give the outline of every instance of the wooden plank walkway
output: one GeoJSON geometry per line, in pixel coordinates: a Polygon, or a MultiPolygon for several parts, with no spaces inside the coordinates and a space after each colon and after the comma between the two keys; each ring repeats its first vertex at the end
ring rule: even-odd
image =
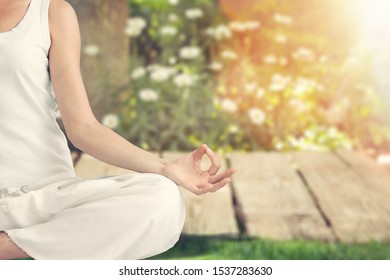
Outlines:
{"type": "MultiPolygon", "coordinates": [[[[218,192],[197,196],[181,188],[187,210],[187,217],[183,233],[197,235],[227,235],[234,236],[243,235],[282,240],[298,239],[355,242],[364,242],[372,240],[383,241],[390,241],[390,171],[385,169],[363,153],[347,151],[337,151],[335,152],[291,152],[287,153],[267,152],[253,152],[249,153],[233,152],[225,156],[218,155],[224,170],[227,166],[234,166],[239,170],[232,178],[231,184],[218,192]]],[[[81,177],[92,178],[110,175],[117,175],[135,172],[109,165],[84,154],[75,164],[76,174],[81,177]]],[[[179,152],[163,152],[162,157],[173,160],[185,153],[179,152]]],[[[210,164],[205,156],[201,169],[206,169],[210,164]]]]}
{"type": "Polygon", "coordinates": [[[233,180],[237,198],[240,203],[244,217],[246,218],[247,234],[251,236],[256,236],[284,240],[300,238],[313,239],[332,240],[333,236],[323,219],[305,186],[293,168],[289,154],[267,153],[256,152],[248,154],[231,153],[229,157],[231,161],[231,165],[235,167],[239,170],[234,176],[233,180]]]}
{"type": "MultiPolygon", "coordinates": [[[[304,175],[309,186],[318,200],[319,205],[328,218],[336,235],[340,240],[352,242],[368,241],[372,239],[378,240],[382,240],[389,236],[390,232],[390,220],[386,217],[390,217],[390,205],[389,197],[382,196],[382,194],[367,186],[360,175],[353,170],[338,157],[334,154],[328,153],[307,153],[295,153],[293,156],[297,163],[299,169],[304,175]]],[[[364,158],[366,163],[369,160],[364,158]]]]}

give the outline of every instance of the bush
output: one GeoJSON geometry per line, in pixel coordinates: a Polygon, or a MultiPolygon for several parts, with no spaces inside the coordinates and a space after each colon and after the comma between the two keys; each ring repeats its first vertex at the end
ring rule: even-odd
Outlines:
{"type": "Polygon", "coordinates": [[[190,150],[205,142],[217,151],[268,149],[285,150],[297,149],[376,148],[385,147],[389,141],[389,128],[380,122],[381,104],[370,74],[370,53],[357,44],[359,36],[358,32],[350,32],[357,22],[337,20],[349,11],[335,0],[318,5],[318,1],[297,1],[292,4],[273,0],[259,1],[225,1],[199,0],[195,1],[161,0],[129,0],[132,13],[125,31],[132,39],[130,54],[131,66],[129,91],[117,95],[118,120],[116,130],[134,143],[144,148],[158,151],[167,150],[190,150]],[[324,24],[319,24],[329,17],[331,12],[335,19],[324,24]],[[340,37],[340,29],[345,31],[340,37]]]}

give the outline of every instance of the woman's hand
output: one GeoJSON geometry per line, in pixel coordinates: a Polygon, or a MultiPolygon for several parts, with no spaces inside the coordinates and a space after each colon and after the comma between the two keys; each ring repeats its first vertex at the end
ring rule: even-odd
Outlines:
{"type": "Polygon", "coordinates": [[[163,169],[163,175],[167,177],[184,188],[197,195],[200,195],[209,192],[214,192],[221,188],[230,182],[230,176],[236,172],[237,169],[231,168],[217,175],[217,173],[221,166],[215,154],[206,144],[202,144],[199,148],[188,154],[178,158],[166,164],[163,169]],[[206,153],[212,163],[208,170],[201,170],[200,165],[202,158],[206,153]]]}

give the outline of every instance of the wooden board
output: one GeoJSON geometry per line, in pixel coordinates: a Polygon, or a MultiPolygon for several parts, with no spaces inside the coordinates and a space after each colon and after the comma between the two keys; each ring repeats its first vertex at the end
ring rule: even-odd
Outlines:
{"type": "Polygon", "coordinates": [[[93,157],[87,154],[82,154],[75,167],[76,176],[87,179],[92,179],[108,175],[107,173],[108,165],[105,163],[96,159],[93,157]]]}
{"type": "MultiPolygon", "coordinates": [[[[186,204],[187,214],[186,221],[184,227],[183,232],[187,234],[202,235],[236,235],[239,233],[236,222],[234,210],[232,202],[232,196],[230,186],[226,186],[214,193],[209,193],[199,196],[196,195],[182,188],[181,189],[186,204]]],[[[161,157],[171,160],[173,160],[185,154],[186,153],[174,152],[165,152],[161,157]]],[[[202,162],[201,167],[204,171],[211,165],[206,155],[204,156],[202,162]]],[[[220,172],[226,169],[225,159],[220,156],[218,157],[222,165],[220,172]]]]}
{"type": "Polygon", "coordinates": [[[379,165],[373,158],[371,158],[362,152],[352,151],[340,150],[336,152],[337,157],[338,156],[348,164],[362,179],[367,186],[384,195],[384,198],[387,198],[387,203],[390,204],[390,171],[384,166],[379,165]]]}
{"type": "Polygon", "coordinates": [[[292,167],[288,154],[255,152],[249,153],[232,152],[228,156],[231,162],[231,166],[235,167],[239,170],[233,177],[233,186],[244,215],[247,231],[250,236],[258,236],[264,238],[284,240],[300,238],[309,239],[333,240],[334,237],[322,218],[310,196],[306,188],[292,167]]]}
{"type": "Polygon", "coordinates": [[[293,159],[303,174],[311,190],[312,190],[325,214],[329,219],[336,234],[342,241],[353,242],[362,242],[372,240],[389,240],[390,230],[390,206],[388,198],[384,198],[382,194],[373,189],[368,187],[362,178],[347,164],[334,154],[326,152],[297,152],[293,154],[293,159]]]}

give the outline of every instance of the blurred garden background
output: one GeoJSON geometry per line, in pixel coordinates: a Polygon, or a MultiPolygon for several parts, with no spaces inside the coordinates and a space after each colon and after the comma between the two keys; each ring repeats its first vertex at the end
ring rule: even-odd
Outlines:
{"type": "MultiPolygon", "coordinates": [[[[206,0],[128,0],[128,15],[123,16],[123,6],[113,3],[126,1],[106,1],[112,17],[104,20],[115,20],[110,40],[103,42],[99,36],[106,31],[93,24],[83,33],[83,60],[93,71],[92,76],[101,80],[104,96],[92,100],[95,111],[103,122],[137,145],[149,150],[192,150],[202,143],[208,143],[215,151],[224,152],[232,150],[254,150],[329,149],[342,148],[381,151],[389,148],[390,130],[384,118],[390,88],[387,76],[389,36],[385,11],[386,1],[350,0],[332,0],[328,1],[310,0],[287,1],[267,0],[256,1],[206,0]],[[120,69],[107,67],[107,52],[112,56],[119,56],[120,69]],[[121,71],[126,67],[127,75],[119,80],[109,78],[121,71]],[[123,48],[128,38],[129,49],[125,54],[123,48]]],[[[93,22],[92,17],[104,17],[96,13],[83,20],[93,22]]],[[[102,0],[93,5],[104,7],[102,0]]]]}
{"type": "MultiPolygon", "coordinates": [[[[390,104],[390,36],[388,15],[390,4],[384,0],[239,0],[115,0],[85,1],[69,0],[78,13],[82,37],[82,71],[92,107],[100,121],[136,145],[152,152],[179,151],[192,151],[205,142],[217,153],[264,151],[269,152],[359,150],[375,158],[390,152],[390,122],[388,116],[390,104]]],[[[244,239],[240,241],[200,237],[183,237],[174,250],[167,253],[166,257],[203,258],[309,258],[390,258],[390,243],[346,244],[301,241],[281,242],[277,241],[244,239]]]]}

